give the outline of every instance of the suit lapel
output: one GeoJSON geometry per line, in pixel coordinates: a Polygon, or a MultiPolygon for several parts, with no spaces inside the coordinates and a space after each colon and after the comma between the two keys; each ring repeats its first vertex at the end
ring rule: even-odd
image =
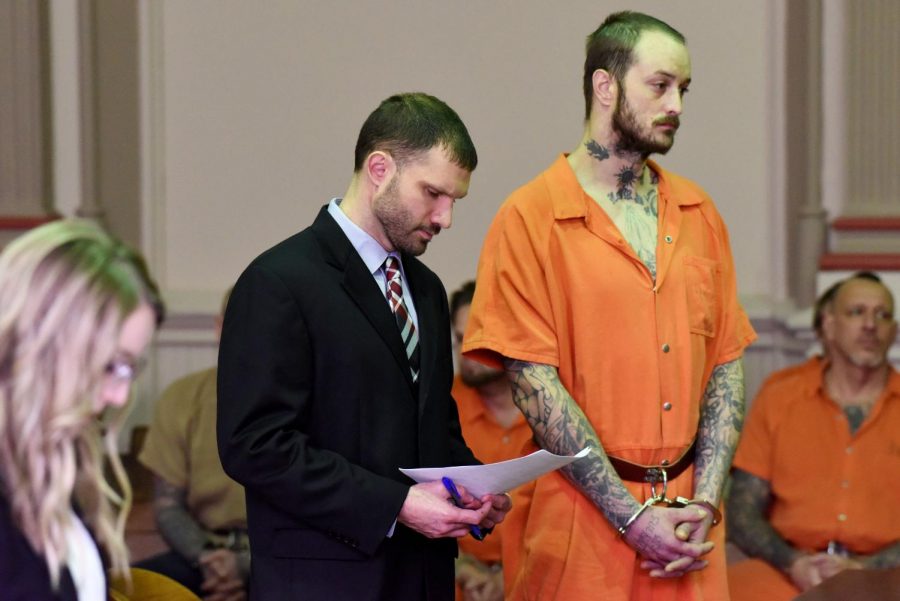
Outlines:
{"type": "Polygon", "coordinates": [[[322,208],[312,227],[322,246],[326,261],[343,271],[342,285],[344,289],[384,342],[406,378],[409,385],[413,387],[409,364],[396,322],[383,293],[379,288],[362,260],[333,218],[327,214],[327,208],[322,208]]]}

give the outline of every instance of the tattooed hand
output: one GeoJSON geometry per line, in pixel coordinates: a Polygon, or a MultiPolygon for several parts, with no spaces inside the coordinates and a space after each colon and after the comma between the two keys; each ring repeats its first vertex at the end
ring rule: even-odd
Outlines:
{"type": "MultiPolygon", "coordinates": [[[[664,577],[671,578],[683,576],[687,572],[701,570],[709,564],[706,560],[698,559],[688,556],[684,556],[666,564],[661,564],[645,559],[641,564],[642,569],[649,570],[652,577],[664,577]]],[[[712,513],[707,511],[707,519],[695,522],[682,522],[675,527],[675,536],[680,540],[696,543],[705,543],[709,530],[712,526],[712,513]]],[[[699,510],[703,506],[694,506],[699,510]]]]}
{"type": "Polygon", "coordinates": [[[648,509],[627,529],[624,540],[643,557],[642,568],[650,570],[650,575],[654,577],[681,577],[685,572],[706,568],[707,562],[699,558],[712,550],[715,544],[704,540],[712,519],[706,510],[696,507],[675,508],[654,506],[648,509]]]}

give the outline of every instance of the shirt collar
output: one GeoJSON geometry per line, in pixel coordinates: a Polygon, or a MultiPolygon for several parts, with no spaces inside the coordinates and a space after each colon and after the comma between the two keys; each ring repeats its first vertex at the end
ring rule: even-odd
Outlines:
{"type": "MultiPolygon", "coordinates": [[[[900,398],[900,373],[892,365],[888,365],[889,372],[885,387],[879,397],[887,399],[894,397],[900,398]]],[[[818,371],[819,377],[813,382],[813,392],[817,392],[823,398],[829,398],[824,382],[825,373],[829,364],[828,359],[822,358],[818,367],[818,371]]]]}
{"type": "Polygon", "coordinates": [[[365,264],[370,273],[374,274],[381,269],[388,255],[396,256],[400,260],[402,272],[402,263],[399,253],[386,251],[377,240],[347,217],[340,207],[342,198],[335,198],[330,201],[327,210],[347,237],[365,264]]]}
{"type": "MultiPolygon", "coordinates": [[[[554,219],[560,220],[586,217],[592,200],[584,191],[567,159],[567,155],[563,152],[545,173],[548,186],[548,191],[553,200],[554,219]]],[[[653,161],[648,159],[647,164],[658,176],[658,195],[663,199],[673,200],[679,206],[697,205],[703,202],[703,196],[699,194],[679,194],[677,198],[672,199],[672,190],[680,177],[665,170],[653,161]]]]}

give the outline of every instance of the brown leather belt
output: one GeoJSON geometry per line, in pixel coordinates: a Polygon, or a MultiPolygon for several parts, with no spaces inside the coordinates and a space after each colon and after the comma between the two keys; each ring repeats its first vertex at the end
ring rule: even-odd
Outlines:
{"type": "Polygon", "coordinates": [[[684,453],[674,463],[648,466],[634,463],[612,456],[608,457],[612,465],[622,480],[634,482],[645,482],[654,483],[663,481],[663,470],[668,481],[673,480],[692,464],[694,460],[696,443],[696,438],[684,453]]]}

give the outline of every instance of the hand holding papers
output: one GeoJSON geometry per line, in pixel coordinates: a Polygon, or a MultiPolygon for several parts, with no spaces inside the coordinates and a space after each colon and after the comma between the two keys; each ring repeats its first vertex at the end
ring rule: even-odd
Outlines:
{"type": "MultiPolygon", "coordinates": [[[[454,503],[458,507],[463,508],[464,506],[458,491],[452,479],[443,476],[442,481],[445,488],[450,494],[454,503]]],[[[481,541],[485,539],[480,528],[476,525],[471,525],[469,528],[471,534],[476,540],[481,541]]]]}
{"type": "Polygon", "coordinates": [[[420,483],[440,480],[445,477],[450,478],[456,484],[465,487],[473,496],[478,497],[488,494],[497,494],[505,492],[547,473],[565,466],[587,455],[590,450],[589,446],[572,456],[557,455],[541,450],[521,458],[484,465],[405,469],[401,468],[401,472],[420,483]]]}

